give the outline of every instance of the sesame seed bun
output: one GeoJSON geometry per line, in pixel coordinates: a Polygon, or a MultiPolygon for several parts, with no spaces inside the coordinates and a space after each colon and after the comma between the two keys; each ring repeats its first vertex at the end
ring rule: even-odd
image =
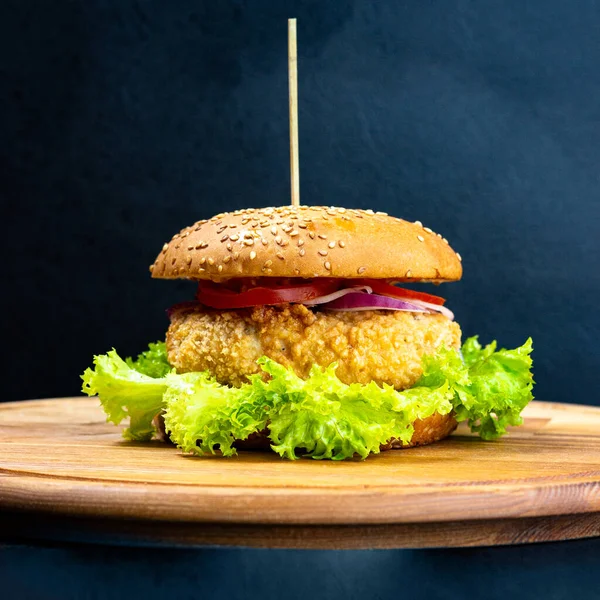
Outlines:
{"type": "Polygon", "coordinates": [[[311,277],[372,278],[435,282],[454,281],[461,278],[462,270],[460,255],[453,251],[446,240],[418,222],[411,222],[368,210],[310,206],[246,209],[217,215],[208,220],[202,220],[176,234],[163,248],[150,270],[154,278],[170,279],[181,278],[219,281],[242,277],[311,277]]]}

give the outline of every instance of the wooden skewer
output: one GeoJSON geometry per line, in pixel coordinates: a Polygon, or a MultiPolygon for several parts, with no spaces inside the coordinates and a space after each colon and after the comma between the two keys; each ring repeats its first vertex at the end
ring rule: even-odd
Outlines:
{"type": "Polygon", "coordinates": [[[289,110],[290,132],[290,166],[291,188],[291,202],[292,206],[300,206],[299,176],[299,160],[298,137],[298,109],[297,98],[298,94],[297,73],[297,52],[296,29],[296,18],[288,19],[288,66],[289,88],[289,110]]]}

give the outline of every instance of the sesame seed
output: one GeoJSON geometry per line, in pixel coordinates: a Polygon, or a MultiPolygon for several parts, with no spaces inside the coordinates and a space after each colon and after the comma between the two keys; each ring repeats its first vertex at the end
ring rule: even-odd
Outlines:
{"type": "Polygon", "coordinates": [[[246,239],[244,240],[244,244],[248,246],[252,246],[254,243],[254,241],[251,237],[250,239],[246,239]]]}
{"type": "Polygon", "coordinates": [[[201,248],[205,248],[209,246],[208,242],[204,241],[202,242],[201,243],[201,248]]]}
{"type": "Polygon", "coordinates": [[[366,271],[366,267],[362,266],[357,269],[358,274],[361,274],[365,272],[366,271]]]}
{"type": "Polygon", "coordinates": [[[154,263],[153,265],[150,265],[149,269],[150,273],[152,273],[154,269],[154,265],[155,267],[154,263]]]}
{"type": "Polygon", "coordinates": [[[303,246],[305,242],[304,241],[304,240],[300,238],[299,240],[298,238],[298,244],[297,242],[298,247],[299,247],[303,246]]]}
{"type": "Polygon", "coordinates": [[[433,231],[428,227],[424,227],[423,229],[427,232],[429,233],[433,233],[433,231]]]}
{"type": "Polygon", "coordinates": [[[420,235],[418,235],[417,238],[419,241],[424,242],[424,237],[420,235]]]}
{"type": "Polygon", "coordinates": [[[274,226],[272,226],[270,230],[272,234],[272,235],[276,235],[277,233],[277,228],[274,226]]]}
{"type": "Polygon", "coordinates": [[[215,261],[214,260],[213,258],[209,257],[207,260],[207,261],[210,266],[213,266],[215,261]]]}
{"type": "Polygon", "coordinates": [[[229,239],[234,242],[238,240],[239,239],[239,235],[238,234],[234,234],[230,236],[229,239]]]}
{"type": "Polygon", "coordinates": [[[345,243],[343,240],[340,240],[338,243],[339,247],[344,248],[346,244],[345,243]]]}
{"type": "Polygon", "coordinates": [[[190,233],[189,231],[185,231],[181,236],[182,237],[187,237],[190,233]]]}
{"type": "Polygon", "coordinates": [[[163,246],[162,251],[165,252],[167,250],[168,246],[168,245],[166,242],[163,246]]]}
{"type": "Polygon", "coordinates": [[[306,229],[307,228],[307,224],[303,222],[299,223],[298,222],[298,227],[302,229],[306,229]]]}
{"type": "Polygon", "coordinates": [[[220,227],[217,230],[217,234],[219,234],[223,232],[227,227],[228,226],[224,225],[220,227]]]}
{"type": "Polygon", "coordinates": [[[239,257],[239,252],[235,251],[232,256],[234,261],[238,259],[239,257]]]}
{"type": "Polygon", "coordinates": [[[253,236],[252,232],[246,231],[243,236],[244,238],[248,239],[253,238],[253,236]]]}
{"type": "Polygon", "coordinates": [[[388,213],[380,211],[377,211],[376,214],[379,215],[384,216],[388,216],[388,213]]]}
{"type": "Polygon", "coordinates": [[[299,250],[299,254],[302,258],[305,254],[305,249],[303,248],[302,248],[299,250]]]}
{"type": "Polygon", "coordinates": [[[242,219],[241,223],[242,225],[246,225],[250,220],[249,218],[245,218],[243,219],[242,219]]]}
{"type": "Polygon", "coordinates": [[[327,256],[328,253],[327,250],[320,250],[319,249],[318,254],[322,256],[327,256]]]}
{"type": "Polygon", "coordinates": [[[292,230],[289,235],[291,236],[289,237],[294,237],[298,235],[300,233],[296,230],[292,230]]]}
{"type": "Polygon", "coordinates": [[[283,247],[284,247],[288,245],[289,245],[289,241],[287,240],[282,240],[281,244],[279,244],[283,247]]]}
{"type": "Polygon", "coordinates": [[[282,240],[281,236],[276,236],[275,238],[275,242],[279,245],[281,245],[282,241],[282,240]]]}
{"type": "Polygon", "coordinates": [[[324,267],[328,270],[331,270],[331,263],[327,261],[324,263],[324,267]]]}
{"type": "Polygon", "coordinates": [[[261,238],[261,241],[264,246],[267,246],[268,244],[268,240],[265,238],[261,238]]]}
{"type": "Polygon", "coordinates": [[[456,255],[459,261],[462,262],[462,258],[460,254],[457,251],[456,255]]]}
{"type": "Polygon", "coordinates": [[[444,237],[441,239],[447,244],[448,244],[448,240],[444,237]]]}
{"type": "Polygon", "coordinates": [[[323,234],[319,234],[318,236],[319,238],[324,240],[327,239],[327,235],[323,234]]]}
{"type": "Polygon", "coordinates": [[[256,257],[256,253],[255,251],[251,251],[249,257],[250,255],[250,260],[254,260],[256,257]]]}
{"type": "Polygon", "coordinates": [[[366,214],[373,215],[374,213],[374,211],[372,209],[368,209],[364,211],[366,214]]]}
{"type": "Polygon", "coordinates": [[[220,239],[221,243],[225,242],[230,237],[226,234],[220,239]]]}
{"type": "Polygon", "coordinates": [[[186,262],[189,266],[191,264],[192,260],[192,256],[188,256],[186,260],[186,262]]]}
{"type": "Polygon", "coordinates": [[[199,262],[200,265],[204,265],[206,261],[206,257],[202,257],[199,262]]]}
{"type": "Polygon", "coordinates": [[[201,267],[198,270],[199,273],[205,272],[205,269],[201,267]]]}
{"type": "Polygon", "coordinates": [[[232,250],[232,244],[228,242],[226,245],[227,250],[230,251],[232,250]]]}
{"type": "Polygon", "coordinates": [[[273,261],[269,259],[264,263],[264,267],[267,268],[271,267],[271,266],[273,263],[273,261]]]}
{"type": "Polygon", "coordinates": [[[316,238],[315,237],[315,233],[313,231],[309,231],[309,237],[312,239],[316,238]]]}
{"type": "Polygon", "coordinates": [[[276,255],[279,259],[284,260],[284,255],[280,252],[279,251],[276,255]]]}
{"type": "Polygon", "coordinates": [[[417,220],[418,221],[413,222],[417,225],[420,226],[422,226],[422,222],[417,220]]]}
{"type": "Polygon", "coordinates": [[[237,226],[238,225],[234,223],[230,223],[229,226],[229,228],[236,228],[237,226]]]}
{"type": "Polygon", "coordinates": [[[223,265],[218,265],[218,269],[217,269],[219,273],[223,271],[223,265]]]}
{"type": "Polygon", "coordinates": [[[412,273],[411,270],[407,270],[405,274],[405,277],[411,277],[412,273]]]}
{"type": "Polygon", "coordinates": [[[193,245],[189,245],[187,248],[188,252],[189,251],[194,249],[194,246],[193,245]]]}
{"type": "Polygon", "coordinates": [[[328,246],[330,249],[334,248],[336,244],[335,241],[330,241],[332,242],[329,242],[328,246]]]}
{"type": "Polygon", "coordinates": [[[231,258],[231,256],[227,255],[223,260],[224,263],[226,264],[230,262],[231,258]]]}

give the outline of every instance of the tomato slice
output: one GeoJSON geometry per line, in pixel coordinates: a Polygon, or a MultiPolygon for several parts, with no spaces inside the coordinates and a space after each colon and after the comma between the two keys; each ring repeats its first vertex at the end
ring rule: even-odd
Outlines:
{"type": "Polygon", "coordinates": [[[196,296],[197,301],[204,305],[218,309],[228,309],[243,308],[261,305],[273,305],[287,303],[301,303],[325,295],[332,293],[340,287],[340,280],[330,279],[319,280],[315,279],[304,283],[262,286],[255,287],[242,291],[235,291],[224,285],[206,281],[199,282],[198,290],[196,296]]]}
{"type": "Polygon", "coordinates": [[[363,279],[359,280],[352,280],[355,286],[357,281],[358,281],[360,285],[365,285],[371,287],[374,293],[397,298],[418,300],[429,303],[441,306],[445,303],[445,299],[441,297],[426,293],[397,287],[388,283],[384,280],[370,279],[363,279]]]}
{"type": "Polygon", "coordinates": [[[196,300],[206,306],[217,309],[231,309],[244,308],[262,305],[274,305],[288,303],[303,303],[318,297],[330,294],[340,289],[362,285],[371,287],[374,293],[396,298],[418,300],[441,306],[446,302],[444,298],[426,293],[397,287],[384,280],[370,279],[350,279],[318,278],[311,280],[270,279],[263,278],[258,280],[241,279],[219,284],[209,281],[199,281],[196,300]]]}

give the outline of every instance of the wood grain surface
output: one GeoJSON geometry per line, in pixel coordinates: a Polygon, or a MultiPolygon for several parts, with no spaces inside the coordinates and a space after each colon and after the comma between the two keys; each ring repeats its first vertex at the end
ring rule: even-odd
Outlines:
{"type": "Polygon", "coordinates": [[[176,448],[157,442],[142,444],[122,441],[119,428],[107,423],[96,399],[69,398],[0,404],[0,530],[5,537],[142,543],[247,545],[267,547],[342,548],[465,546],[558,540],[600,535],[600,408],[585,406],[534,402],[525,411],[525,424],[497,442],[481,442],[462,427],[449,439],[430,446],[382,453],[363,461],[328,462],[305,459],[294,462],[282,460],[272,453],[244,452],[232,459],[184,457],[176,448]]]}

